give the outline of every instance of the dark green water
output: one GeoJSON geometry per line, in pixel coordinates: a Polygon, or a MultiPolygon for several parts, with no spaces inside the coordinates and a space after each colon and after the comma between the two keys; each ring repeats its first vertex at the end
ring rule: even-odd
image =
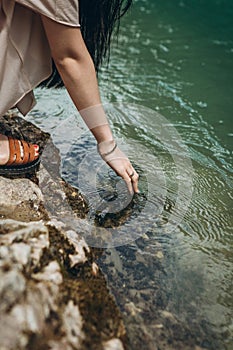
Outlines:
{"type": "MultiPolygon", "coordinates": [[[[159,143],[156,121],[149,111],[137,118],[135,114],[131,113],[132,105],[144,106],[160,113],[178,133],[189,150],[189,156],[194,170],[193,181],[193,191],[190,205],[183,219],[172,233],[166,233],[166,220],[161,229],[154,227],[148,231],[145,226],[143,242],[108,251],[109,258],[102,261],[104,271],[109,278],[109,284],[127,318],[127,314],[125,305],[132,301],[136,304],[131,291],[139,288],[136,281],[139,268],[134,259],[143,260],[143,273],[144,289],[152,293],[161,285],[166,295],[165,301],[160,305],[149,298],[146,307],[152,310],[142,314],[141,322],[147,324],[148,314],[151,325],[156,319],[155,313],[160,309],[164,309],[174,314],[180,322],[193,325],[192,338],[197,345],[216,350],[233,349],[233,326],[232,322],[233,306],[232,279],[233,275],[232,230],[232,194],[233,124],[232,119],[233,99],[233,2],[229,0],[159,0],[136,1],[131,13],[123,20],[118,45],[114,45],[109,69],[104,68],[100,76],[100,86],[104,103],[122,102],[122,112],[116,117],[114,107],[111,112],[111,120],[115,133],[125,143],[134,162],[143,169],[144,176],[154,165],[152,160],[157,157],[162,165],[169,189],[165,197],[169,204],[161,216],[165,217],[167,211],[175,209],[176,186],[173,175],[174,165],[159,143]],[[150,263],[160,249],[163,255],[161,264],[164,274],[155,274],[156,265],[150,263]],[[138,156],[141,144],[146,150],[143,157],[138,156]],[[114,265],[114,280],[107,264],[114,265]],[[124,287],[124,293],[118,293],[121,283],[124,287]],[[131,264],[131,268],[127,267],[127,262],[131,264]]],[[[55,91],[37,90],[38,105],[29,118],[53,135],[55,141],[64,156],[64,174],[72,184],[77,185],[75,169],[79,169],[77,157],[86,155],[90,143],[79,140],[70,150],[70,144],[67,140],[67,132],[74,143],[76,138],[73,122],[64,122],[65,118],[76,118],[77,114],[69,99],[64,91],[55,91]]],[[[156,344],[156,335],[150,330],[151,337],[147,345],[156,344]]],[[[157,192],[152,190],[152,208],[155,203],[157,192]]],[[[153,222],[155,218],[151,215],[144,220],[153,222]]],[[[137,301],[142,309],[143,295],[137,301]]],[[[133,219],[128,230],[134,230],[133,219]]],[[[187,190],[184,185],[183,196],[187,190]]]]}

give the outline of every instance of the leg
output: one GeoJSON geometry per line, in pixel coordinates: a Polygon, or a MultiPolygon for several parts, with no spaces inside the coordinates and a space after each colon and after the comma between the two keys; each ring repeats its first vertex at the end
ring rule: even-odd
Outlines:
{"type": "Polygon", "coordinates": [[[6,164],[9,158],[10,153],[9,151],[9,147],[8,138],[4,135],[0,134],[0,165],[2,165],[6,164]]]}

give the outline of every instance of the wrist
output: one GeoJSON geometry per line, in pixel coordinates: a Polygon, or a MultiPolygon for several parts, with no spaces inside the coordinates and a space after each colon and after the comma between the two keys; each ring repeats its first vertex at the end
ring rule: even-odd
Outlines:
{"type": "Polygon", "coordinates": [[[106,125],[102,125],[95,128],[91,130],[91,131],[96,139],[97,143],[100,144],[104,142],[109,142],[113,140],[113,136],[109,125],[108,124],[106,125]]]}
{"type": "Polygon", "coordinates": [[[117,145],[116,141],[112,138],[113,139],[103,141],[99,143],[98,142],[97,149],[98,151],[101,156],[101,157],[105,157],[109,155],[114,152],[117,146],[117,145]]]}

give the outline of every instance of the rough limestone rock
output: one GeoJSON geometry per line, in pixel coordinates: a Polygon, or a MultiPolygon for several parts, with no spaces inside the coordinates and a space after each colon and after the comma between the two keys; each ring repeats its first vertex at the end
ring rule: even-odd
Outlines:
{"type": "Polygon", "coordinates": [[[80,229],[88,209],[86,202],[78,190],[65,183],[59,176],[59,154],[48,136],[29,123],[18,117],[12,118],[6,116],[0,120],[0,131],[18,137],[23,133],[23,138],[40,144],[40,149],[45,151],[40,170],[35,176],[17,179],[6,178],[0,177],[0,350],[34,350],[45,349],[58,350],[113,349],[122,350],[126,341],[126,333],[122,318],[113,298],[108,291],[105,279],[95,261],[95,254],[87,245],[80,229]]]}
{"type": "Polygon", "coordinates": [[[0,216],[4,217],[17,219],[26,221],[30,221],[37,220],[41,218],[41,214],[38,210],[39,206],[42,201],[42,194],[39,188],[33,182],[28,179],[15,179],[10,182],[8,178],[0,177],[0,186],[1,190],[0,203],[0,216]]]}

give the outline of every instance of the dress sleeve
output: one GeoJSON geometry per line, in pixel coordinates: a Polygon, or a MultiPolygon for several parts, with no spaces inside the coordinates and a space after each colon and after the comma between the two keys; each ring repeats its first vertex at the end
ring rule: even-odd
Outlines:
{"type": "Polygon", "coordinates": [[[50,18],[59,23],[67,25],[76,27],[80,27],[79,16],[79,0],[15,0],[16,2],[29,8],[38,13],[46,16],[50,18]]]}

